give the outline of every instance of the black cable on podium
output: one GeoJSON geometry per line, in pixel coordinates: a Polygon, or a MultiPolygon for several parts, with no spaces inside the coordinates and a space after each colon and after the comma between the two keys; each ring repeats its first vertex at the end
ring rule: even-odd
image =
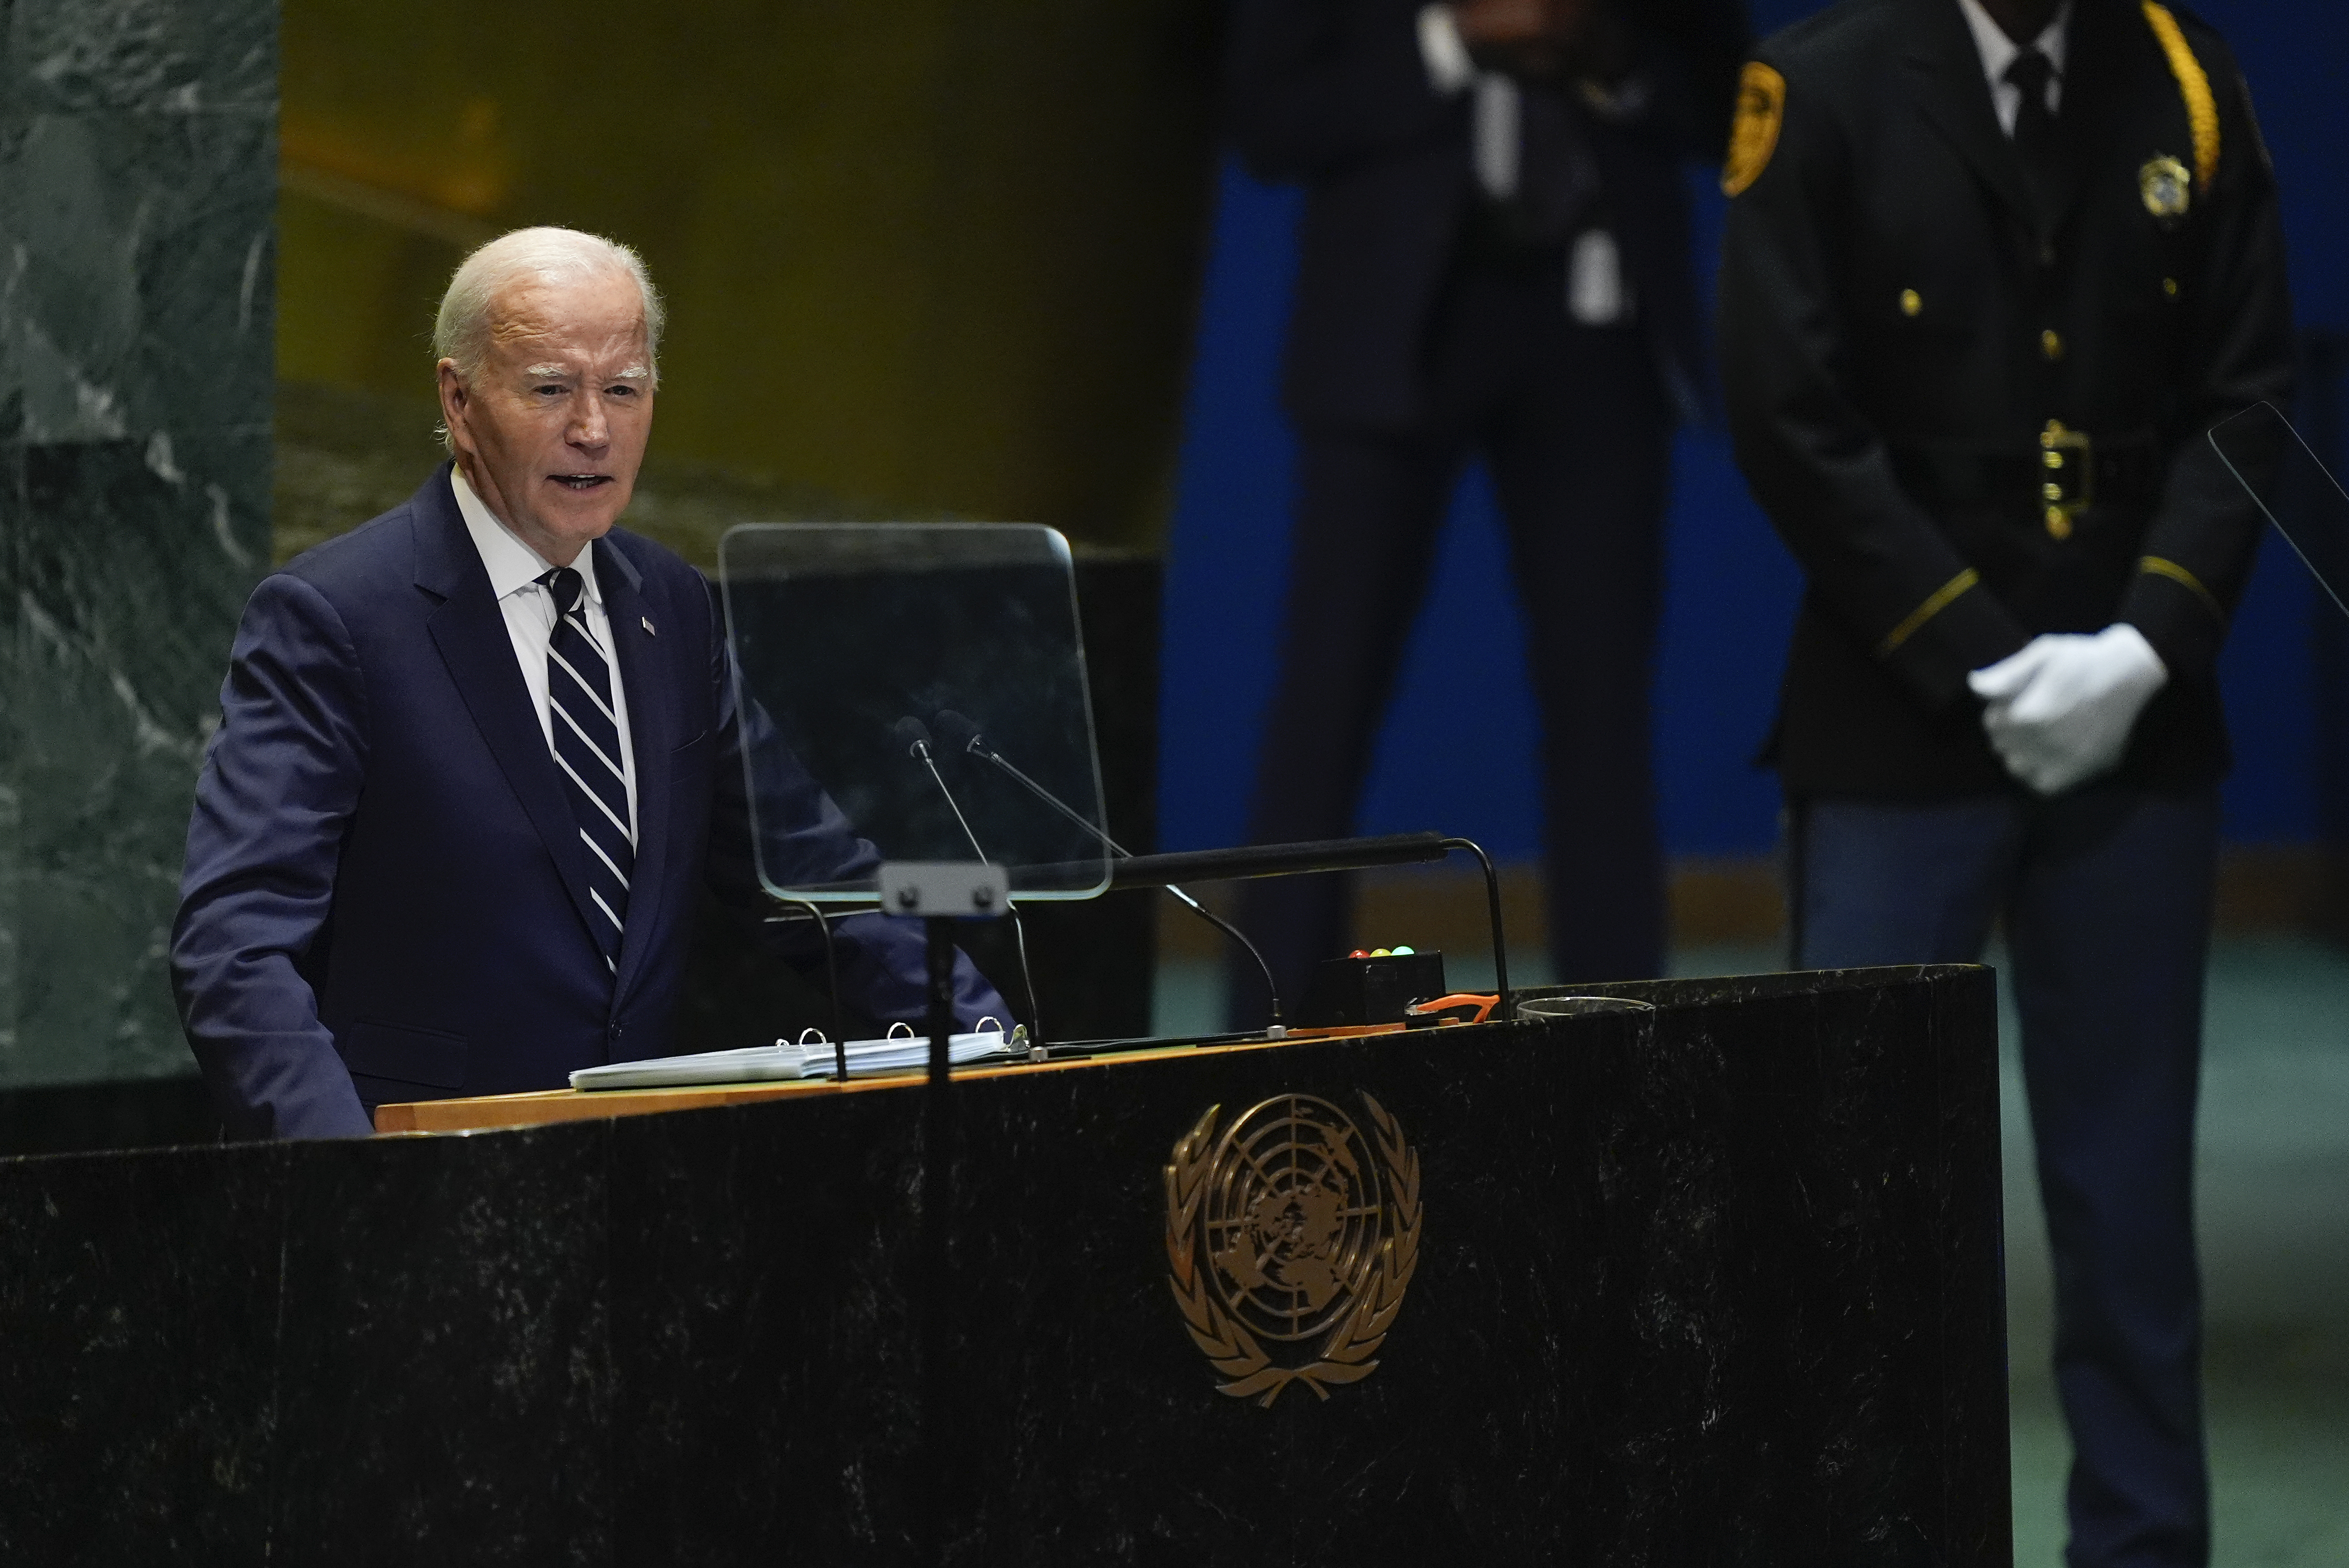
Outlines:
{"type": "MultiPolygon", "coordinates": [[[[989,763],[1035,797],[1121,859],[1131,859],[1133,853],[1008,759],[988,741],[975,722],[949,709],[936,715],[937,733],[951,749],[989,763]]],[[[1183,888],[1170,884],[1162,885],[1162,889],[1243,948],[1257,964],[1269,993],[1270,1033],[1277,1037],[1284,1032],[1280,999],[1270,966],[1256,945],[1237,927],[1208,909],[1183,888]]]]}
{"type": "Polygon", "coordinates": [[[803,909],[814,921],[820,933],[824,957],[827,987],[832,1007],[833,1038],[835,1058],[836,1080],[844,1084],[849,1076],[845,1054],[846,1035],[845,1016],[840,990],[833,934],[822,907],[810,900],[783,895],[773,895],[778,902],[803,909]]]}
{"type": "Polygon", "coordinates": [[[1441,860],[1453,849],[1466,849],[1477,857],[1485,881],[1496,978],[1495,1015],[1509,1016],[1506,937],[1496,872],[1487,854],[1471,839],[1426,832],[1380,836],[1140,856],[1112,863],[1110,887],[1162,886],[1169,882],[1237,880],[1354,870],[1441,860]]]}
{"type": "Polygon", "coordinates": [[[1480,865],[1486,889],[1489,919],[1493,942],[1496,996],[1493,1015],[1504,1020],[1511,1017],[1506,943],[1499,886],[1495,869],[1488,855],[1475,841],[1452,836],[1440,841],[1446,849],[1464,849],[1475,855],[1480,865]]]}

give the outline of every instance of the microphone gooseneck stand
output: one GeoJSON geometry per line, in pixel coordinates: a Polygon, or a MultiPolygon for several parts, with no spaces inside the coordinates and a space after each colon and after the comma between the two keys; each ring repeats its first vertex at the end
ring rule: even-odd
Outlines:
{"type": "Polygon", "coordinates": [[[847,1060],[845,1055],[846,1030],[836,961],[834,937],[821,906],[810,900],[776,894],[777,901],[805,910],[813,919],[819,931],[824,956],[827,988],[831,1002],[836,1080],[844,1084],[848,1077],[847,1060]]]}
{"type": "Polygon", "coordinates": [[[1173,881],[1237,880],[1438,861],[1454,848],[1466,849],[1478,857],[1485,879],[1496,975],[1495,1013],[1510,1017],[1504,925],[1496,875],[1488,856],[1472,840],[1426,832],[1367,837],[1138,856],[1112,863],[1110,887],[1159,886],[1173,881]]]}
{"type": "MultiPolygon", "coordinates": [[[[952,710],[936,714],[936,729],[949,746],[991,763],[1054,811],[1103,846],[1121,860],[1132,859],[1133,854],[988,744],[975,722],[952,710]]],[[[1247,936],[1182,888],[1167,883],[1162,889],[1237,943],[1257,963],[1267,989],[1270,1005],[1269,1034],[1278,1039],[1285,1033],[1279,995],[1268,962],[1247,936]]]]}
{"type": "Polygon", "coordinates": [[[1510,1016],[1506,935],[1496,871],[1487,853],[1471,839],[1423,832],[1371,837],[1141,856],[1133,855],[995,750],[973,720],[946,710],[936,714],[937,732],[956,749],[986,760],[1116,855],[1110,888],[1160,887],[1237,941],[1257,961],[1271,996],[1275,1029],[1279,1026],[1279,1000],[1269,967],[1251,940],[1175,884],[1184,880],[1232,880],[1350,870],[1442,860],[1450,850],[1464,849],[1477,857],[1485,881],[1495,971],[1496,1014],[1510,1016]]]}
{"type": "MultiPolygon", "coordinates": [[[[936,763],[929,730],[911,715],[901,718],[892,728],[892,733],[924,767],[949,807],[978,862],[989,860],[936,763]]],[[[1032,1042],[1040,1048],[1046,1038],[1025,942],[1024,927],[1016,906],[1007,898],[1004,910],[1011,923],[1022,984],[1029,1009],[1029,1024],[1032,1042]]]]}

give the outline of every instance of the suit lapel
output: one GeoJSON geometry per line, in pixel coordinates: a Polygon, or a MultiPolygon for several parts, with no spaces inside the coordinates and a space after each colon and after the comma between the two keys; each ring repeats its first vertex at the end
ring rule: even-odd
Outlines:
{"type": "Polygon", "coordinates": [[[429,630],[469,713],[554,860],[580,919],[592,930],[595,919],[576,823],[523,680],[502,611],[492,595],[490,580],[457,507],[445,464],[412,503],[418,587],[443,600],[428,620],[429,630]]]}
{"type": "Polygon", "coordinates": [[[1914,23],[1904,65],[1922,111],[1986,186],[2029,232],[2036,227],[2036,216],[2020,162],[1998,119],[1982,68],[1982,58],[1957,0],[1911,0],[1914,23]]]}
{"type": "Polygon", "coordinates": [[[2133,52],[2118,24],[2128,18],[2104,0],[2075,0],[2066,46],[2063,91],[2058,123],[2063,157],[2057,171],[2058,200],[2047,230],[2051,237],[2059,232],[2080,203],[2097,171],[2110,167],[2109,150],[2121,121],[2117,102],[2133,52]]]}
{"type": "Polygon", "coordinates": [[[667,909],[662,894],[669,837],[669,755],[675,744],[673,704],[665,674],[665,654],[637,571],[606,537],[592,546],[626,704],[636,789],[636,855],[616,982],[616,1000],[626,996],[646,953],[652,948],[667,909]]]}

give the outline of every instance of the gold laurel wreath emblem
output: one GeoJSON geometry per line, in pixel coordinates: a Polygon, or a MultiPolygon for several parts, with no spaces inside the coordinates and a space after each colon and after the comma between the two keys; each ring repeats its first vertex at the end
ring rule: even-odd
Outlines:
{"type": "Polygon", "coordinates": [[[1290,1383],[1302,1383],[1326,1402],[1330,1386],[1359,1382],[1378,1367],[1377,1354],[1393,1322],[1416,1269],[1422,1221],[1418,1154],[1405,1142],[1397,1122],[1372,1096],[1363,1092],[1392,1205],[1392,1224],[1350,1282],[1353,1303],[1322,1340],[1315,1359],[1299,1367],[1276,1365],[1249,1329],[1221,1304],[1198,1259],[1197,1220],[1208,1189],[1219,1105],[1211,1107],[1176,1146],[1164,1173],[1167,1201],[1166,1245],[1172,1288],[1190,1337],[1225,1378],[1217,1391],[1239,1398],[1260,1395],[1259,1407],[1268,1408],[1290,1383]]]}

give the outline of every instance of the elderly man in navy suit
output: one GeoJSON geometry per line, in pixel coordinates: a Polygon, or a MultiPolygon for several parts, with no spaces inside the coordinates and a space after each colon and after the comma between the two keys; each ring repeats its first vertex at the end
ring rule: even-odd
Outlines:
{"type": "MultiPolygon", "coordinates": [[[[671,552],[617,528],[652,427],[662,306],[636,254],[609,240],[543,227],[512,233],[475,251],[451,280],[435,330],[440,401],[452,457],[403,505],[305,555],[259,585],[247,607],[222,692],[222,719],[199,782],[171,961],[184,1027],[233,1137],[364,1136],[378,1103],[558,1087],[574,1068],[667,1051],[698,884],[706,876],[736,909],[757,910],[741,737],[720,618],[708,582],[671,552]]],[[[876,857],[806,774],[758,781],[767,853],[815,879],[867,872],[876,857]]],[[[869,915],[841,922],[841,982],[876,1017],[917,1019],[923,1009],[923,942],[915,929],[869,915]]],[[[967,964],[958,971],[957,1016],[1009,1015],[967,964]]]]}

